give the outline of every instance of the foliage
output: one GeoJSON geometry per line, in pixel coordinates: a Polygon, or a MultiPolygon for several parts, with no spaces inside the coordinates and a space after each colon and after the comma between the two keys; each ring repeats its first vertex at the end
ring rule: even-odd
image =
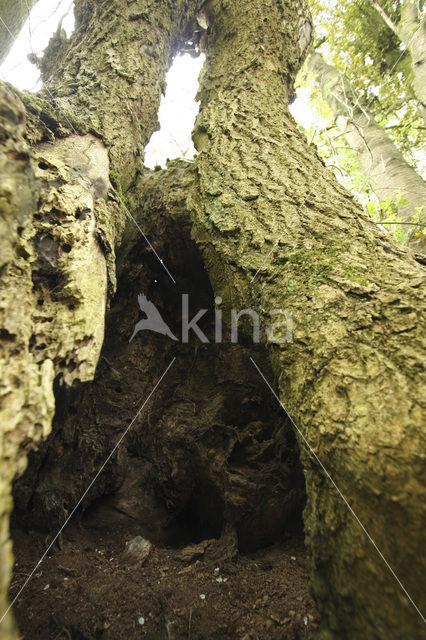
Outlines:
{"type": "MultiPolygon", "coordinates": [[[[318,50],[322,53],[328,62],[344,73],[354,87],[361,106],[367,107],[381,125],[385,127],[390,137],[403,153],[406,159],[413,167],[418,168],[418,155],[415,151],[426,144],[426,128],[417,111],[417,102],[414,97],[412,86],[411,58],[405,47],[368,0],[310,0],[310,6],[314,20],[317,37],[321,39],[322,43],[318,50]]],[[[380,5],[395,24],[399,23],[402,0],[381,0],[380,5]]]]}
{"type": "MultiPolygon", "coordinates": [[[[378,221],[381,225],[385,226],[401,242],[406,244],[411,236],[411,231],[401,222],[401,218],[398,214],[398,206],[407,203],[407,200],[403,198],[401,193],[397,193],[394,199],[389,197],[386,201],[380,203],[373,200],[369,200],[366,205],[367,210],[373,219],[378,221]],[[389,229],[390,225],[393,229],[389,229]]],[[[413,232],[414,237],[426,236],[426,228],[420,225],[422,213],[425,206],[416,207],[416,213],[409,222],[418,228],[413,232]]]]}
{"type": "Polygon", "coordinates": [[[366,208],[372,218],[385,227],[394,223],[392,231],[396,238],[405,244],[412,233],[401,224],[402,220],[398,213],[398,207],[401,205],[407,204],[408,200],[404,198],[402,192],[397,192],[393,198],[389,197],[383,202],[378,202],[374,200],[368,200],[366,204],[366,208]]]}
{"type": "MultiPolygon", "coordinates": [[[[421,174],[426,171],[426,160],[421,151],[426,145],[426,128],[417,110],[417,104],[412,87],[411,57],[405,47],[368,0],[308,0],[314,20],[317,40],[313,47],[324,56],[327,62],[346,75],[354,90],[356,103],[371,114],[387,133],[412,167],[421,174]]],[[[397,209],[407,202],[400,192],[384,202],[379,202],[372,192],[355,154],[348,146],[339,128],[339,120],[322,97],[321,90],[315,82],[313,77],[305,68],[298,78],[298,87],[309,87],[310,103],[315,122],[308,132],[308,138],[315,142],[322,157],[335,171],[337,179],[354,194],[356,198],[377,223],[381,224],[399,240],[406,243],[411,233],[407,225],[403,224],[397,209]]],[[[380,5],[394,24],[398,24],[401,17],[402,0],[380,0],[380,5]]],[[[417,207],[412,223],[419,223],[422,207],[417,207]]],[[[415,234],[424,234],[421,226],[415,234]]]]}

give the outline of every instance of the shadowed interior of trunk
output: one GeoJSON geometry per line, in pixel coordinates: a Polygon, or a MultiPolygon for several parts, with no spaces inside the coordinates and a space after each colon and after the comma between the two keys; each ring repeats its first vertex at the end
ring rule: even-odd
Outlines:
{"type": "Polygon", "coordinates": [[[227,524],[236,530],[241,551],[254,550],[276,542],[285,533],[301,527],[301,515],[305,500],[304,481],[296,442],[285,415],[265,386],[261,384],[249,358],[254,357],[273,379],[263,348],[253,343],[251,337],[239,331],[239,344],[231,344],[228,326],[223,325],[223,343],[215,344],[215,321],[213,293],[197,247],[185,233],[176,228],[168,231],[170,245],[162,247],[165,261],[177,282],[176,286],[141,238],[122,260],[118,291],[107,317],[105,342],[94,382],[69,389],[56,380],[57,407],[52,436],[30,456],[27,472],[15,482],[15,522],[27,528],[33,527],[52,532],[63,523],[174,356],[176,361],[165,379],[150,399],[82,502],[76,516],[89,526],[106,526],[127,518],[139,522],[144,535],[155,544],[176,547],[210,538],[219,538],[227,524]],[[149,331],[139,331],[129,344],[133,328],[143,316],[136,300],[141,292],[153,303],[176,336],[180,336],[182,294],[189,294],[190,319],[201,309],[207,309],[198,325],[210,342],[204,343],[191,331],[188,343],[175,342],[167,336],[149,331]]]}
{"type": "Polygon", "coordinates": [[[56,379],[56,413],[51,437],[30,454],[27,471],[14,484],[13,538],[17,563],[10,591],[12,600],[23,576],[48,547],[47,558],[14,608],[24,638],[138,638],[143,629],[134,628],[137,611],[149,612],[151,638],[163,637],[169,623],[174,625],[173,638],[187,637],[188,614],[193,637],[234,638],[256,623],[240,618],[243,607],[260,607],[257,624],[264,627],[266,611],[272,616],[278,603],[268,597],[270,592],[280,599],[279,610],[290,612],[286,618],[268,618],[270,638],[279,638],[284,624],[290,638],[317,638],[316,610],[308,593],[308,573],[303,542],[302,512],[305,502],[305,484],[297,444],[283,411],[256,375],[250,356],[273,378],[263,347],[252,343],[251,337],[240,332],[239,344],[231,344],[228,327],[223,326],[224,343],[215,343],[214,296],[198,250],[186,232],[176,228],[164,234],[169,240],[158,249],[177,282],[176,286],[142,239],[136,240],[121,261],[118,291],[107,314],[106,337],[94,382],[68,388],[56,379]],[[141,292],[154,303],[176,337],[181,335],[181,293],[189,294],[190,319],[201,309],[208,309],[198,325],[211,342],[203,343],[193,333],[186,345],[154,332],[141,331],[128,343],[136,323],[143,317],[136,299],[141,292]],[[131,422],[173,357],[177,359],[134,423],[58,539],[48,548],[59,528],[63,524],[116,443],[131,422]],[[154,544],[147,564],[128,567],[122,552],[137,533],[154,544]],[[209,607],[199,611],[192,603],[212,580],[217,593],[209,593],[209,607]],[[123,602],[115,596],[122,580],[127,597],[123,602]],[[135,612],[128,613],[130,603],[138,602],[135,612]],[[67,607],[63,604],[63,585],[67,590],[67,607]],[[166,576],[167,591],[157,576],[166,576]],[[244,595],[239,595],[241,584],[245,584],[244,595]]]}

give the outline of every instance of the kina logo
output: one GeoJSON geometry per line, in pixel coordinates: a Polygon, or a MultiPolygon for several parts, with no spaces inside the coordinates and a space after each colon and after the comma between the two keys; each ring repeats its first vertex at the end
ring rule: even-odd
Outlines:
{"type": "Polygon", "coordinates": [[[178,339],[172,332],[153,303],[148,300],[145,295],[139,293],[138,298],[139,307],[146,316],[146,318],[141,320],[135,325],[133,333],[129,340],[130,343],[132,340],[139,331],[148,330],[165,335],[177,341],[178,339]]]}

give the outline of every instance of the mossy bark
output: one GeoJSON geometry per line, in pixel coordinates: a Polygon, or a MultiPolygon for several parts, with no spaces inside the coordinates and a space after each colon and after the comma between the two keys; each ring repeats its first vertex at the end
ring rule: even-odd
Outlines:
{"type": "Polygon", "coordinates": [[[116,171],[125,192],[143,165],[143,151],[152,134],[159,127],[157,116],[160,98],[165,89],[165,73],[183,41],[183,35],[195,12],[196,0],[140,0],[133,2],[122,0],[102,0],[98,2],[77,2],[75,7],[76,27],[70,41],[63,41],[60,46],[53,42],[54,55],[49,55],[49,48],[41,67],[45,87],[42,93],[48,100],[52,93],[57,105],[71,113],[91,131],[96,131],[108,147],[112,170],[116,171]]]}
{"type": "MultiPolygon", "coordinates": [[[[31,305],[28,299],[31,291],[31,270],[26,258],[28,249],[22,235],[29,224],[37,199],[37,189],[28,147],[23,139],[24,111],[18,100],[2,85],[0,91],[0,163],[2,179],[0,187],[0,221],[1,299],[0,303],[1,335],[0,367],[1,371],[1,407],[0,476],[1,480],[0,497],[0,606],[3,613],[7,606],[7,591],[12,562],[11,544],[8,531],[9,515],[11,508],[11,483],[15,473],[25,466],[23,454],[20,450],[36,431],[39,435],[53,415],[53,394],[51,387],[53,380],[53,363],[46,359],[42,367],[33,363],[25,346],[31,334],[31,324],[29,320],[31,305]],[[28,403],[29,394],[39,401],[39,411],[34,411],[34,403],[28,403]],[[16,364],[11,369],[6,366],[13,354],[16,358],[16,364]],[[15,403],[19,404],[20,416],[16,415],[15,403]],[[15,387],[15,394],[11,393],[11,387],[15,387]]],[[[12,619],[8,617],[0,627],[0,638],[13,637],[14,631],[12,619]]]]}
{"type": "MultiPolygon", "coordinates": [[[[11,563],[7,528],[10,498],[8,481],[25,465],[25,452],[49,425],[52,409],[52,378],[61,374],[67,384],[91,377],[100,342],[90,334],[90,361],[75,363],[75,335],[91,317],[99,337],[108,285],[114,290],[114,249],[122,261],[131,243],[130,227],[122,234],[125,212],[117,205],[119,187],[133,216],[165,234],[159,212],[188,227],[201,250],[216,295],[222,295],[226,306],[259,311],[263,326],[270,324],[269,310],[284,308],[293,314],[294,342],[269,346],[271,360],[278,380],[282,401],[420,607],[424,569],[420,560],[425,517],[422,488],[424,437],[421,432],[424,345],[419,330],[424,301],[424,273],[412,257],[371,224],[304,141],[287,109],[292,83],[309,43],[310,23],[303,3],[286,0],[211,0],[206,3],[208,54],[200,92],[201,110],[193,137],[201,153],[190,170],[162,173],[150,179],[150,197],[143,193],[141,152],[154,127],[164,74],[196,2],[115,1],[77,4],[77,28],[73,37],[44,68],[48,89],[80,124],[65,131],[49,118],[32,118],[33,158],[22,136],[22,108],[18,101],[6,115],[12,125],[3,138],[11,163],[6,174],[22,186],[9,192],[20,195],[8,213],[9,255],[6,273],[21,268],[23,275],[15,289],[19,314],[13,325],[25,329],[25,335],[4,333],[6,361],[23,370],[29,358],[36,381],[26,374],[27,396],[14,404],[12,414],[26,429],[10,424],[13,447],[6,451],[2,530],[6,553],[4,588],[11,563]],[[90,255],[102,281],[95,318],[92,296],[81,290],[74,255],[91,271],[90,255]],[[62,330],[30,338],[47,302],[38,305],[40,285],[47,296],[48,308],[63,317],[62,330]],[[13,229],[20,210],[28,228],[28,234],[13,229]],[[67,303],[86,311],[78,324],[67,303]],[[78,233],[81,216],[91,223],[78,233]],[[68,279],[57,282],[63,264],[68,279]],[[75,143],[76,154],[70,159],[69,142],[75,143]],[[151,205],[158,187],[159,209],[151,205]],[[77,192],[82,210],[73,208],[77,192]],[[113,180],[116,192],[111,192],[108,176],[113,180]],[[20,250],[20,232],[27,245],[20,250]],[[94,247],[94,234],[102,251],[94,247]]],[[[313,586],[322,611],[323,640],[421,638],[422,622],[300,439],[308,496],[305,518],[307,537],[312,556],[313,586]]],[[[5,314],[14,308],[11,290],[5,282],[5,314]]],[[[2,628],[3,638],[15,638],[6,620],[2,628]]],[[[149,269],[141,269],[140,282],[148,283],[149,269]]],[[[16,395],[24,375],[13,378],[16,395]]],[[[148,251],[144,258],[152,269],[153,260],[148,251]]],[[[45,90],[42,99],[49,102],[52,96],[45,90]]],[[[171,254],[175,245],[173,237],[168,242],[171,254]]]]}
{"type": "MultiPolygon", "coordinates": [[[[11,561],[8,521],[11,504],[10,495],[12,478],[25,469],[26,455],[35,442],[48,435],[54,410],[53,383],[56,377],[69,386],[76,380],[87,380],[93,377],[103,339],[108,277],[108,260],[99,241],[97,219],[107,208],[104,197],[108,189],[108,157],[103,145],[93,136],[71,136],[51,144],[41,143],[30,148],[24,138],[24,110],[22,104],[4,84],[0,93],[2,123],[1,150],[2,176],[0,206],[3,231],[1,240],[2,248],[0,316],[1,326],[0,342],[2,443],[0,460],[2,484],[1,515],[2,546],[5,555],[2,564],[1,604],[2,616],[7,607],[5,597],[11,561]]],[[[7,616],[0,626],[0,637],[12,637],[12,623],[7,616]]],[[[109,271],[112,279],[114,271],[112,263],[109,271]]]]}
{"type": "MultiPolygon", "coordinates": [[[[117,0],[113,2],[89,3],[82,0],[76,3],[76,30],[69,42],[56,34],[41,63],[45,86],[39,96],[16,92],[2,84],[0,97],[2,181],[0,191],[2,238],[0,363],[2,368],[1,403],[2,418],[0,527],[1,563],[0,606],[2,617],[7,608],[7,589],[12,560],[8,521],[11,508],[11,481],[25,468],[27,451],[49,433],[54,409],[53,382],[67,386],[93,378],[103,340],[105,312],[108,296],[115,291],[115,248],[119,242],[127,215],[121,200],[124,191],[142,168],[143,147],[157,126],[157,113],[166,72],[188,15],[188,7],[195,7],[195,1],[163,2],[117,0]],[[113,190],[109,176],[114,176],[113,190]]],[[[0,623],[0,638],[16,638],[12,617],[10,613],[0,623]]]]}
{"type": "MultiPolygon", "coordinates": [[[[299,63],[298,44],[301,22],[300,3],[253,0],[250,4],[226,0],[211,0],[206,7],[210,22],[209,48],[200,91],[201,106],[194,137],[200,151],[197,161],[198,183],[189,200],[194,237],[201,247],[216,295],[220,295],[230,307],[256,309],[268,325],[270,309],[288,308],[293,318],[294,342],[269,348],[279,382],[281,399],[418,606],[424,608],[424,565],[421,561],[425,520],[422,418],[424,414],[424,339],[421,334],[425,292],[424,271],[410,255],[372,225],[301,137],[287,108],[289,85],[299,63]]],[[[312,554],[313,584],[322,612],[322,638],[420,638],[424,628],[422,620],[301,440],[305,467],[308,501],[305,516],[307,539],[312,554]]]]}

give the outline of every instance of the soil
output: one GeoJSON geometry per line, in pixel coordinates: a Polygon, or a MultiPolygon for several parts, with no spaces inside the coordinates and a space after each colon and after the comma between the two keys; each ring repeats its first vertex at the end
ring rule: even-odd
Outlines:
{"type": "MultiPolygon", "coordinates": [[[[308,588],[309,583],[305,549],[299,535],[295,535],[264,549],[244,555],[238,553],[232,531],[217,540],[206,541],[179,549],[152,547],[145,561],[134,560],[128,551],[128,543],[140,534],[137,523],[126,521],[111,528],[103,526],[101,513],[98,525],[93,523],[71,524],[65,529],[59,546],[47,556],[25,588],[14,609],[20,630],[25,640],[114,640],[136,638],[178,640],[182,639],[235,640],[318,640],[318,615],[308,588]]],[[[10,593],[12,600],[50,542],[44,534],[14,530],[16,562],[10,593]]]]}

